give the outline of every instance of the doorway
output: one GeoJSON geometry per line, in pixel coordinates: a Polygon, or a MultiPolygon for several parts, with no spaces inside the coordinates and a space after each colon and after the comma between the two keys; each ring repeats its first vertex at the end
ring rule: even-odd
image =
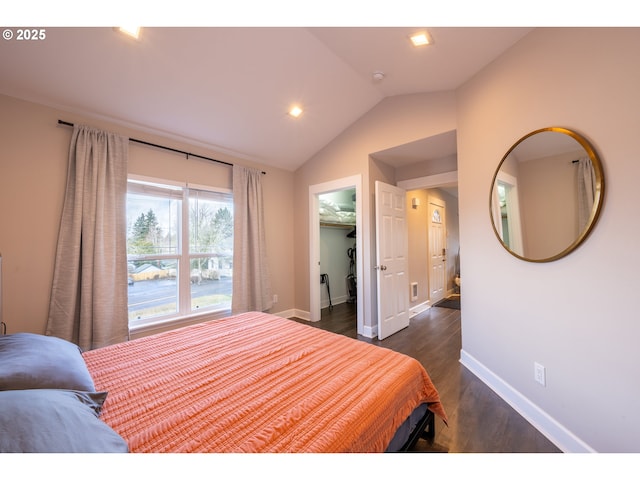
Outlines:
{"type": "Polygon", "coordinates": [[[413,207],[417,213],[422,211],[419,222],[413,227],[409,256],[411,264],[410,271],[416,293],[412,298],[410,308],[414,316],[431,307],[437,301],[459,293],[460,289],[456,281],[460,274],[459,259],[459,244],[457,178],[457,171],[451,171],[446,173],[400,181],[396,184],[407,190],[409,198],[413,197],[422,198],[422,204],[413,207]],[[439,222],[430,222],[435,213],[434,202],[447,210],[439,210],[439,222]],[[431,232],[429,227],[438,227],[442,225],[447,227],[439,232],[431,232]],[[445,248],[444,256],[441,248],[445,248]],[[439,240],[431,244],[435,239],[439,240]]]}
{"type": "Polygon", "coordinates": [[[357,278],[356,271],[357,249],[357,231],[355,223],[355,207],[356,197],[355,188],[349,188],[319,195],[320,225],[321,303],[322,317],[336,305],[347,303],[355,305],[357,298],[357,278]]]}
{"type": "MultiPolygon", "coordinates": [[[[309,283],[310,287],[310,321],[317,321],[321,319],[323,288],[326,294],[326,283],[321,283],[325,273],[321,257],[321,217],[320,213],[321,201],[334,195],[352,195],[355,224],[338,231],[344,233],[345,237],[353,231],[355,232],[353,238],[347,237],[351,248],[356,252],[362,252],[362,235],[358,235],[357,232],[362,232],[362,217],[361,208],[362,182],[360,174],[308,187],[309,189],[309,207],[310,263],[309,267],[310,277],[309,283]]],[[[355,286],[356,326],[358,334],[362,335],[364,328],[362,281],[356,280],[363,278],[363,268],[362,255],[353,255],[355,265],[351,266],[347,251],[344,251],[344,259],[349,269],[353,271],[356,278],[355,286]]],[[[334,279],[329,275],[330,287],[346,280],[338,278],[334,279]]]]}
{"type": "Polygon", "coordinates": [[[428,268],[429,300],[432,306],[444,298],[447,292],[447,266],[446,213],[445,202],[440,198],[429,196],[427,221],[428,235],[428,268]]]}

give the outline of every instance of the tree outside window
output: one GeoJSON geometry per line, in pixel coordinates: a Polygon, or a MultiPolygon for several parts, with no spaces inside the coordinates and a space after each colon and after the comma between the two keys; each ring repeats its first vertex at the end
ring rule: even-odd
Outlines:
{"type": "Polygon", "coordinates": [[[150,322],[169,320],[199,312],[210,312],[230,309],[232,289],[233,227],[233,212],[232,197],[230,193],[171,186],[148,182],[130,181],[127,198],[127,218],[128,224],[127,247],[129,267],[129,325],[140,325],[150,322]]]}

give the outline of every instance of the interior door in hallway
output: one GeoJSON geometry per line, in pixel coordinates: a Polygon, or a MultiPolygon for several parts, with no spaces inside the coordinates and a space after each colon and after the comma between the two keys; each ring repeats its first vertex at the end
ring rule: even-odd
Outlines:
{"type": "Polygon", "coordinates": [[[441,199],[429,197],[428,222],[429,264],[429,280],[430,302],[432,306],[446,295],[446,220],[446,214],[445,202],[441,199]]]}
{"type": "Polygon", "coordinates": [[[406,215],[406,193],[404,189],[376,181],[375,186],[376,230],[376,251],[377,293],[378,338],[383,339],[410,325],[409,324],[408,241],[406,215]]]}

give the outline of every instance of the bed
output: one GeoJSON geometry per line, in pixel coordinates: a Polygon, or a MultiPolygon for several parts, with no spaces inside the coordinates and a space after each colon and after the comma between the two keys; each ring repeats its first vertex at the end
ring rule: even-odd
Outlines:
{"type": "MultiPolygon", "coordinates": [[[[54,385],[54,389],[77,396],[89,392],[97,397],[95,405],[81,397],[78,403],[87,403],[101,426],[107,430],[107,446],[100,445],[93,451],[161,452],[378,452],[407,450],[425,433],[434,435],[434,415],[447,419],[437,391],[423,366],[415,359],[393,351],[266,313],[250,312],[218,320],[214,320],[82,353],[81,357],[89,376],[77,385],[54,385]]],[[[39,385],[48,392],[52,390],[52,385],[39,385]]]]}

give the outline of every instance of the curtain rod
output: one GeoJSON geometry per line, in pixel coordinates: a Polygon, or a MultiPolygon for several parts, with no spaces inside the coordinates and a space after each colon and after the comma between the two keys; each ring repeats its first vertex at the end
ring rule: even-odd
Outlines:
{"type": "MultiPolygon", "coordinates": [[[[200,155],[191,153],[173,148],[160,145],[137,139],[133,138],[129,138],[129,141],[170,151],[177,153],[186,155],[187,159],[191,156],[206,160],[211,161],[230,166],[233,166],[233,164],[228,162],[200,155]]],[[[73,123],[64,121],[59,119],[58,124],[74,127],[73,123]]],[[[261,174],[266,174],[266,172],[262,171],[261,174]]]]}

